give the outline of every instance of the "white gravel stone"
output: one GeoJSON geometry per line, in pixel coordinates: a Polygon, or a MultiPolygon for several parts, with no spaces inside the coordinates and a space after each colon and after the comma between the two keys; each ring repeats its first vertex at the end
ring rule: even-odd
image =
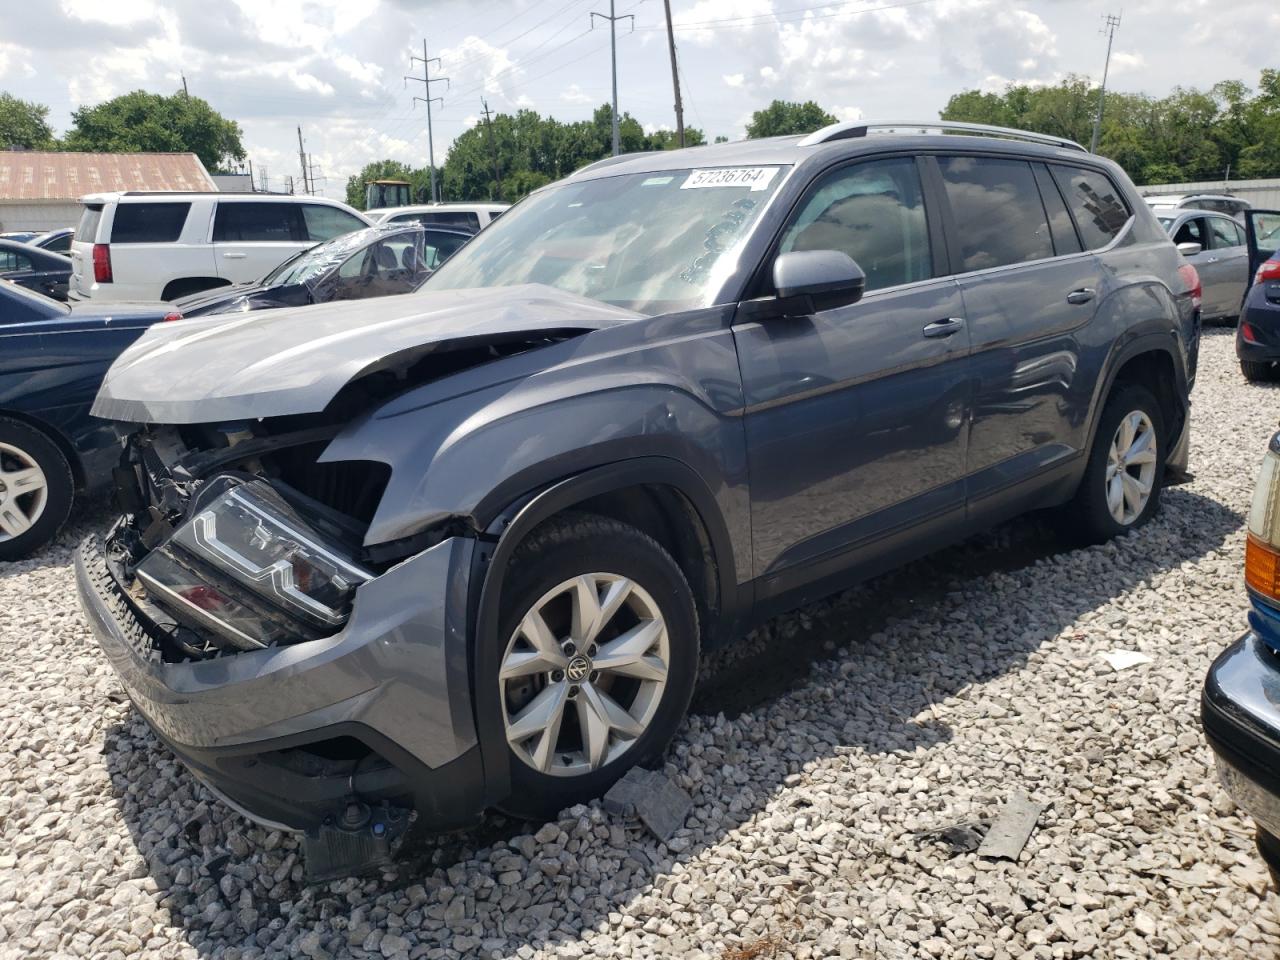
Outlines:
{"type": "Polygon", "coordinates": [[[123,695],[78,612],[69,564],[71,544],[110,519],[104,506],[85,508],[52,550],[0,569],[0,957],[315,958],[593,957],[722,958],[744,950],[783,958],[873,957],[1262,957],[1280,952],[1277,902],[1253,848],[1252,828],[1219,789],[1197,719],[1199,687],[1212,656],[1244,629],[1243,521],[1258,463],[1280,407],[1280,388],[1247,385],[1238,372],[1229,330],[1206,334],[1193,420],[1192,483],[1166,490],[1163,515],[1139,533],[1101,547],[1065,553],[1038,520],[1026,519],[767,625],[739,644],[706,657],[693,713],[666,758],[665,771],[696,800],[685,826],[668,845],[592,806],[575,807],[547,824],[513,824],[496,817],[470,835],[443,838],[427,859],[382,879],[352,879],[306,887],[295,838],[255,826],[221,805],[162,748],[123,695]],[[985,861],[915,836],[942,825],[991,817],[1015,789],[1048,805],[1018,862],[985,861]],[[1116,648],[1142,652],[1152,660],[1115,673],[1100,657],[1116,648]]]}

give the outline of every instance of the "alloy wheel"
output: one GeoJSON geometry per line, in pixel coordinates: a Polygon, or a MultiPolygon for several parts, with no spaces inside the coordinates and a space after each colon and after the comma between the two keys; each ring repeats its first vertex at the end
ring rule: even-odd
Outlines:
{"type": "Polygon", "coordinates": [[[671,657],[666,622],[655,600],[636,582],[616,574],[596,571],[565,580],[542,595],[523,616],[510,639],[498,673],[508,745],[523,762],[542,773],[557,776],[576,776],[596,771],[625,753],[645,733],[663,697],[671,657]]]}
{"type": "Polygon", "coordinates": [[[0,542],[11,540],[27,532],[43,514],[48,501],[48,484],[43,470],[31,455],[15,445],[0,442],[0,542]]]}
{"type": "Polygon", "coordinates": [[[1133,410],[1122,418],[1110,445],[1105,476],[1107,506],[1113,519],[1121,525],[1128,526],[1135,522],[1142,513],[1150,499],[1155,479],[1158,452],[1156,431],[1150,418],[1143,410],[1133,410]]]}

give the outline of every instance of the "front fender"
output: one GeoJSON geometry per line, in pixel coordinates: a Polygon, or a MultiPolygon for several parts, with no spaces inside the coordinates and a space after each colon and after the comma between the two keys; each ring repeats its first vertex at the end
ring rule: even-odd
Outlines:
{"type": "MultiPolygon", "coordinates": [[[[376,460],[391,466],[391,477],[364,539],[368,546],[406,538],[452,518],[464,517],[475,530],[484,530],[499,513],[526,494],[598,466],[646,457],[670,459],[691,470],[707,488],[729,533],[734,567],[742,577],[750,577],[749,508],[741,387],[732,337],[721,313],[712,310],[682,315],[678,329],[663,325],[667,317],[596,332],[582,339],[572,356],[550,368],[424,404],[415,404],[413,390],[354,422],[333,440],[320,460],[376,460]]],[[[424,397],[439,396],[439,383],[420,388],[424,397]]]]}

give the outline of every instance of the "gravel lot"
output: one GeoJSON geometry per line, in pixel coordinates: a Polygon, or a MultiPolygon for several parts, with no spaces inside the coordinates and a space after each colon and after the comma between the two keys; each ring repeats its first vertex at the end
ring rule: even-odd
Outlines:
{"type": "Polygon", "coordinates": [[[667,769],[697,800],[685,830],[666,846],[593,806],[566,810],[558,822],[525,825],[493,817],[474,833],[446,838],[391,876],[307,887],[293,839],[252,826],[208,795],[154,739],[123,696],[78,613],[69,565],[69,546],[107,516],[104,507],[86,510],[56,548],[0,573],[0,957],[512,957],[1010,957],[1271,956],[1280,953],[1277,900],[1253,851],[1252,829],[1217,787],[1197,719],[1198,689],[1211,657],[1242,629],[1246,605],[1240,577],[1244,513],[1280,391],[1244,384],[1226,331],[1209,332],[1194,407],[1193,483],[1165,491],[1164,514],[1141,533],[1101,548],[1065,553],[1039,521],[1025,520],[771,624],[748,642],[711,660],[690,721],[668,756],[667,769]],[[991,817],[1014,790],[1049,804],[1019,862],[986,861],[916,834],[952,823],[991,817]],[[1115,673],[1098,655],[1116,648],[1144,651],[1154,662],[1115,673]]]}

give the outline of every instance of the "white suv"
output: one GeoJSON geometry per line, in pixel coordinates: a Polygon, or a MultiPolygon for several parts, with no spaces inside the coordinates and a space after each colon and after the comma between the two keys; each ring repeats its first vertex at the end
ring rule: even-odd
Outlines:
{"type": "Polygon", "coordinates": [[[73,300],[121,301],[128,300],[171,300],[206,289],[259,279],[292,255],[317,243],[371,225],[371,220],[343,203],[319,197],[263,194],[117,192],[83,196],[83,211],[69,254],[73,262],[68,297],[73,300]]]}
{"type": "Polygon", "coordinates": [[[425,226],[439,226],[465,230],[476,233],[491,223],[509,208],[510,204],[494,202],[450,202],[446,203],[377,208],[366,211],[366,215],[378,223],[420,222],[425,226]]]}

